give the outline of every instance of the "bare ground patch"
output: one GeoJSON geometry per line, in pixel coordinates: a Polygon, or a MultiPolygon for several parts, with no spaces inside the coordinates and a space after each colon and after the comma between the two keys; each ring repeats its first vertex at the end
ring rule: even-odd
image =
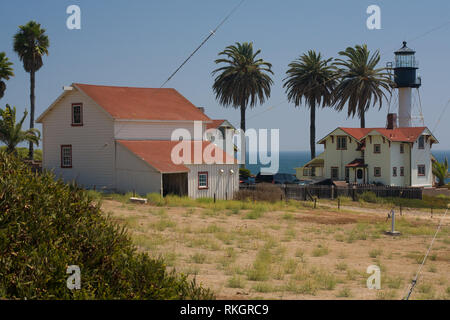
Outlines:
{"type": "MultiPolygon", "coordinates": [[[[341,211],[328,208],[310,209],[299,204],[298,208],[289,207],[285,210],[267,211],[263,209],[233,210],[218,208],[155,207],[148,205],[125,204],[116,201],[105,200],[102,205],[105,213],[109,213],[118,223],[126,225],[139,249],[153,256],[163,256],[168,266],[195,277],[199,282],[215,291],[219,299],[401,299],[408,284],[415,273],[434,233],[439,217],[429,218],[427,213],[398,217],[398,227],[404,234],[395,238],[383,235],[383,231],[389,229],[391,222],[386,220],[386,210],[381,210],[347,207],[341,211]],[[382,273],[382,290],[370,290],[366,289],[367,267],[373,264],[380,266],[382,273]]],[[[450,253],[449,224],[447,219],[423,270],[422,276],[412,298],[417,299],[450,299],[450,253]]]]}

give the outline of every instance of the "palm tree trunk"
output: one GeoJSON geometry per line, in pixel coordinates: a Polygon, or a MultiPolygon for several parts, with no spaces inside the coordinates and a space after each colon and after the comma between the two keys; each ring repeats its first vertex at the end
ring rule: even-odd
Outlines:
{"type": "Polygon", "coordinates": [[[315,111],[316,113],[315,100],[310,106],[310,143],[311,159],[315,158],[316,154],[315,149],[315,139],[316,141],[315,132],[315,111]]]}
{"type": "Polygon", "coordinates": [[[360,122],[361,128],[365,128],[365,112],[363,111],[360,116],[360,122]]]}
{"type": "Polygon", "coordinates": [[[240,136],[241,140],[241,163],[240,167],[245,169],[246,157],[246,141],[245,137],[246,123],[246,105],[242,104],[240,108],[241,116],[241,121],[240,126],[241,132],[240,136]]]}
{"type": "MultiPolygon", "coordinates": [[[[34,126],[34,122],[35,104],[35,73],[33,69],[30,73],[30,129],[35,127],[34,126]]],[[[34,148],[33,142],[29,141],[29,150],[28,157],[31,161],[33,159],[34,151],[33,146],[34,148]]]]}

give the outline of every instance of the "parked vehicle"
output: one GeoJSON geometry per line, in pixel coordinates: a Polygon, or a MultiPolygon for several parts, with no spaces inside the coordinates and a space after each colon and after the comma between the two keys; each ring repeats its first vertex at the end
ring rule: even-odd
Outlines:
{"type": "Polygon", "coordinates": [[[287,173],[279,173],[272,175],[267,175],[259,173],[256,177],[256,183],[263,183],[284,184],[296,184],[300,181],[295,177],[295,175],[287,173]]]}
{"type": "Polygon", "coordinates": [[[239,181],[240,185],[253,185],[257,182],[255,182],[255,177],[252,176],[246,177],[240,175],[239,177],[239,181]]]}

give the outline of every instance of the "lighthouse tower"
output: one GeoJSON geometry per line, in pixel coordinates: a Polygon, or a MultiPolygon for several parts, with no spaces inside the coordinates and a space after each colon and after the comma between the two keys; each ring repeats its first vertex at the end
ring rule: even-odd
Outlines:
{"type": "Polygon", "coordinates": [[[421,85],[421,79],[417,77],[418,62],[415,59],[415,51],[407,47],[406,41],[403,42],[403,47],[395,52],[394,77],[395,86],[398,90],[398,102],[399,100],[398,117],[399,127],[412,127],[412,116],[411,112],[412,106],[412,88],[419,88],[421,85]]]}

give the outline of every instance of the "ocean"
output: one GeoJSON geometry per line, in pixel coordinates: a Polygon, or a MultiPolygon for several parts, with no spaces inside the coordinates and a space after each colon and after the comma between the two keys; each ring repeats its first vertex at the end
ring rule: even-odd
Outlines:
{"type": "MultiPolygon", "coordinates": [[[[295,170],[294,168],[302,166],[310,160],[310,151],[281,151],[279,159],[279,173],[288,173],[295,174],[295,170]]],[[[433,152],[433,154],[439,162],[443,162],[445,158],[450,159],[450,150],[438,150],[433,152]]],[[[261,167],[267,167],[267,165],[261,165],[258,161],[258,164],[246,164],[246,167],[250,170],[252,174],[256,174],[260,172],[261,167]]],[[[450,182],[450,178],[445,181],[450,182]]],[[[249,158],[247,154],[247,162],[249,158]]],[[[317,155],[321,153],[318,152],[317,155]]]]}

